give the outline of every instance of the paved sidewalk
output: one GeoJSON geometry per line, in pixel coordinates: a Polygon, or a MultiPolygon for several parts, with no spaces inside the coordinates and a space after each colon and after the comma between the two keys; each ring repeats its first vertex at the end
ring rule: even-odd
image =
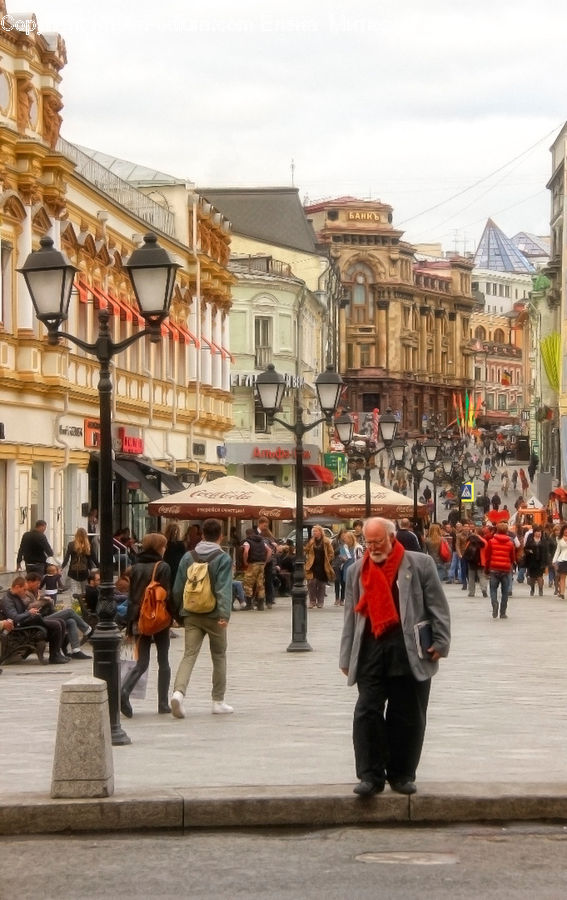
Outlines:
{"type": "MultiPolygon", "coordinates": [[[[286,653],[291,631],[290,599],[280,599],[273,610],[234,613],[230,623],[227,701],[236,707],[233,716],[211,716],[211,665],[206,643],[196,666],[186,701],[187,719],[157,715],[155,655],[152,660],[146,701],[133,701],[134,718],[122,722],[133,744],[114,748],[115,797],[102,801],[51,801],[49,797],[60,688],[64,681],[93,671],[89,661],[72,663],[65,667],[40,666],[34,661],[5,666],[0,681],[2,709],[0,784],[0,832],[25,829],[22,818],[41,807],[89,805],[88,827],[105,827],[92,811],[93,806],[152,801],[166,807],[165,798],[182,806],[191,798],[209,812],[197,824],[229,824],[245,820],[227,810],[227,802],[271,798],[296,806],[307,801],[312,820],[328,820],[322,809],[336,810],[337,798],[348,799],[348,812],[360,821],[360,802],[352,801],[353,767],[351,725],[356,689],[348,688],[336,662],[343,612],[328,600],[324,609],[308,611],[311,653],[286,653]]],[[[416,818],[427,797],[429,814],[459,818],[459,798],[508,798],[501,817],[512,814],[523,797],[523,816],[567,818],[567,712],[565,700],[565,661],[567,642],[567,605],[546,588],[544,598],[530,597],[528,586],[515,584],[507,620],[492,620],[489,599],[471,598],[457,586],[447,586],[453,621],[453,647],[433,683],[426,740],[418,777],[419,794],[412,801],[410,818],[416,818]],[[549,805],[532,804],[543,797],[549,805]]],[[[374,811],[380,801],[384,814],[407,817],[408,799],[385,793],[367,808],[374,811]]],[[[173,675],[182,653],[183,632],[179,630],[170,652],[173,675]]],[[[148,813],[142,825],[164,824],[148,813]]],[[[486,806],[481,803],[474,817],[487,818],[486,806]]],[[[270,822],[292,821],[272,811],[270,822]]],[[[57,814],[54,830],[67,820],[57,814]]]]}

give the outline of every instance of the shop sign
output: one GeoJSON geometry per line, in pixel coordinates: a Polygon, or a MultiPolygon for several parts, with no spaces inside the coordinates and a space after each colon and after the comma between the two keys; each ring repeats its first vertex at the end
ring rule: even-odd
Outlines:
{"type": "Polygon", "coordinates": [[[83,437],[83,428],[80,426],[75,426],[59,424],[59,434],[63,436],[78,437],[83,437]]]}
{"type": "Polygon", "coordinates": [[[120,427],[118,430],[119,448],[121,452],[134,455],[142,455],[144,450],[144,443],[143,438],[136,436],[126,434],[126,431],[124,427],[120,427]]]}
{"type": "MultiPolygon", "coordinates": [[[[237,373],[231,373],[231,387],[254,387],[257,377],[256,373],[237,373]]],[[[302,388],[305,384],[305,377],[288,373],[284,373],[283,377],[287,388],[302,388]]]]}
{"type": "MultiPolygon", "coordinates": [[[[296,459],[296,453],[295,449],[283,448],[279,446],[276,448],[266,448],[255,446],[252,450],[252,459],[267,459],[282,462],[296,459]]],[[[309,450],[303,450],[303,459],[308,461],[311,457],[311,454],[309,450]]]]}
{"type": "Polygon", "coordinates": [[[88,448],[96,448],[100,447],[100,421],[92,419],[84,419],[84,446],[88,448]]]}

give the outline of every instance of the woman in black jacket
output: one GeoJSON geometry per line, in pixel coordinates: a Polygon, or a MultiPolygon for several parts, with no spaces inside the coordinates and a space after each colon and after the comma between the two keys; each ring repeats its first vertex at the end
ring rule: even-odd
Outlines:
{"type": "Polygon", "coordinates": [[[78,528],[72,541],[68,544],[62,565],[63,570],[67,564],[69,564],[68,575],[69,579],[73,582],[75,591],[82,595],[85,591],[86,582],[90,570],[98,568],[98,563],[87,534],[85,528],[78,528]]]}
{"type": "Polygon", "coordinates": [[[527,579],[530,586],[530,596],[534,595],[536,581],[539,589],[539,595],[543,596],[543,589],[544,581],[543,577],[545,569],[548,563],[548,547],[546,539],[542,536],[542,528],[538,525],[534,525],[532,533],[527,539],[524,546],[525,563],[527,571],[527,579]]]}
{"type": "Polygon", "coordinates": [[[171,673],[168,656],[170,639],[168,626],[153,635],[141,635],[138,631],[138,621],[145,590],[151,580],[155,568],[155,579],[166,589],[168,597],[167,604],[172,617],[174,612],[171,600],[171,574],[169,565],[162,560],[168,542],[164,534],[158,533],[149,533],[143,538],[141,551],[136,562],[129,570],[130,583],[127,614],[127,637],[137,642],[137,663],[124,679],[121,690],[121,712],[130,719],[133,713],[129,698],[132,690],[149,665],[151,643],[155,642],[158,661],[158,713],[165,714],[170,712],[168,697],[171,673]]]}

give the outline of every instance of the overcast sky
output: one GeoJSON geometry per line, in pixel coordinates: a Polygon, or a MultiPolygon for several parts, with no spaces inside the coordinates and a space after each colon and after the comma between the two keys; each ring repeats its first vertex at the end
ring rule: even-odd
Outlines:
{"type": "MultiPolygon", "coordinates": [[[[427,0],[349,0],[287,0],[282,4],[269,0],[213,0],[197,4],[182,0],[78,3],[74,0],[25,0],[36,14],[41,32],[58,31],[66,41],[68,64],[63,70],[64,138],[206,185],[290,185],[293,179],[303,198],[314,200],[345,195],[384,200],[394,207],[394,222],[410,241],[441,241],[446,249],[473,250],[489,216],[510,236],[521,230],[547,235],[549,231],[549,194],[545,187],[551,173],[549,147],[567,117],[565,62],[567,6],[562,0],[427,0]]],[[[20,10],[8,0],[8,12],[20,10]]]]}

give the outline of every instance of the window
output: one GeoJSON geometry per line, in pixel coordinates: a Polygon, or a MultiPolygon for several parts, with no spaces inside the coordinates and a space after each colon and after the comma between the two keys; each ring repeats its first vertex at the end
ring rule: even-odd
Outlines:
{"type": "Polygon", "coordinates": [[[486,331],[484,327],[482,326],[478,326],[475,330],[475,331],[474,335],[476,339],[482,341],[486,340],[486,331]]]}
{"type": "Polygon", "coordinates": [[[266,413],[262,409],[258,400],[255,401],[254,420],[254,429],[255,433],[267,433],[269,429],[268,428],[267,417],[266,413]]]}
{"type": "Polygon", "coordinates": [[[373,321],[373,301],[372,286],[374,282],[374,275],[372,269],[368,266],[360,263],[356,263],[347,270],[346,279],[352,283],[351,298],[351,302],[348,308],[348,314],[352,323],[357,324],[373,321]]]}
{"type": "Polygon", "coordinates": [[[503,411],[507,409],[507,398],[505,394],[499,394],[498,397],[498,410],[503,411]]]}
{"type": "Polygon", "coordinates": [[[489,410],[494,410],[494,395],[489,393],[486,397],[486,409],[489,410]]]}
{"type": "Polygon", "coordinates": [[[354,361],[353,344],[348,342],[346,349],[346,366],[348,370],[354,368],[354,361]]]}
{"type": "Polygon", "coordinates": [[[267,317],[255,317],[255,367],[264,369],[272,360],[271,333],[271,318],[267,317]]]}
{"type": "Polygon", "coordinates": [[[503,344],[506,343],[504,331],[499,328],[495,330],[494,335],[494,342],[503,344]]]}
{"type": "Polygon", "coordinates": [[[368,344],[360,344],[360,363],[361,367],[367,367],[371,365],[372,345],[368,344]]]}
{"type": "Polygon", "coordinates": [[[474,380],[476,381],[480,381],[482,376],[481,375],[481,367],[479,366],[475,366],[474,373],[474,380]]]}
{"type": "Polygon", "coordinates": [[[1,248],[0,271],[0,321],[8,327],[12,326],[9,318],[11,291],[11,259],[12,249],[11,245],[6,242],[2,241],[1,248]]]}

